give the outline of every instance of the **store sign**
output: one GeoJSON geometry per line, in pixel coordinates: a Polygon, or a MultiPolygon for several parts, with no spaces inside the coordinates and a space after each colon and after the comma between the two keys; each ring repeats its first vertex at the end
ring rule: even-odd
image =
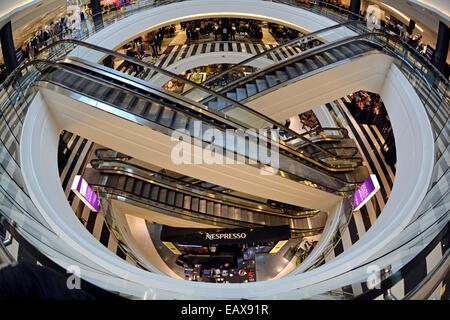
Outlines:
{"type": "Polygon", "coordinates": [[[76,175],[73,182],[71,189],[85,205],[87,205],[93,212],[98,212],[100,205],[98,196],[82,177],[81,175],[76,175]]]}
{"type": "Polygon", "coordinates": [[[161,241],[166,242],[170,242],[178,244],[193,245],[227,244],[261,243],[272,242],[284,240],[288,240],[290,237],[290,228],[287,224],[282,226],[277,226],[250,228],[216,229],[186,228],[179,228],[164,226],[161,231],[161,241]]]}
{"type": "Polygon", "coordinates": [[[353,210],[356,211],[358,210],[370,200],[380,188],[379,182],[374,174],[371,174],[364,182],[356,191],[354,195],[351,197],[351,201],[353,205],[353,210]]]}
{"type": "Polygon", "coordinates": [[[205,236],[205,238],[209,240],[222,239],[244,239],[248,236],[247,235],[246,233],[207,233],[206,231],[205,236]]]}
{"type": "Polygon", "coordinates": [[[433,48],[429,45],[427,45],[425,54],[427,59],[430,61],[432,61],[435,51],[434,48],[433,48]]]}

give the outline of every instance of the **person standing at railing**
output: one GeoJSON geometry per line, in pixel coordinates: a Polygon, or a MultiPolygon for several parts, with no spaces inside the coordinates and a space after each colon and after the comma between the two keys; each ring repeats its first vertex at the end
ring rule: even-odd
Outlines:
{"type": "Polygon", "coordinates": [[[54,29],[53,30],[54,36],[56,40],[56,41],[61,40],[63,36],[64,28],[62,24],[61,20],[57,20],[54,25],[54,29]]]}
{"type": "MultiPolygon", "coordinates": [[[[52,35],[50,30],[48,26],[46,25],[42,34],[43,45],[46,47],[53,43],[52,35]]],[[[50,47],[49,53],[51,54],[53,51],[52,47],[51,49],[50,47]]]]}

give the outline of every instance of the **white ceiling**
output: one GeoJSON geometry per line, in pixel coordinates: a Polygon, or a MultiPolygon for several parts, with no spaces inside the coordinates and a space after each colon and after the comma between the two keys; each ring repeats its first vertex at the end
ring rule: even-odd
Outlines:
{"type": "Polygon", "coordinates": [[[448,25],[450,25],[450,18],[449,14],[450,10],[450,0],[376,0],[371,0],[369,1],[376,4],[385,9],[387,8],[382,5],[385,4],[395,8],[414,20],[419,24],[424,25],[436,34],[438,32],[439,22],[440,20],[444,22],[448,25]]]}
{"type": "Polygon", "coordinates": [[[11,20],[13,32],[23,26],[57,9],[67,5],[67,0],[12,0],[14,1],[6,0],[0,0],[0,27],[11,20]]]}

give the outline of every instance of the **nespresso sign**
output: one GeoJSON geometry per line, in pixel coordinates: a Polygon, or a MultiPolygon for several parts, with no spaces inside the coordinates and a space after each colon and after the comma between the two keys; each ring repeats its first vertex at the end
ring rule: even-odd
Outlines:
{"type": "Polygon", "coordinates": [[[229,239],[244,239],[248,236],[247,235],[246,233],[207,233],[206,231],[205,236],[205,238],[209,240],[229,239]]]}
{"type": "Polygon", "coordinates": [[[179,228],[164,226],[161,231],[161,240],[163,241],[184,244],[200,245],[217,244],[227,244],[260,243],[275,241],[286,240],[290,239],[290,228],[286,225],[281,226],[264,227],[248,228],[207,229],[195,228],[179,228]]]}

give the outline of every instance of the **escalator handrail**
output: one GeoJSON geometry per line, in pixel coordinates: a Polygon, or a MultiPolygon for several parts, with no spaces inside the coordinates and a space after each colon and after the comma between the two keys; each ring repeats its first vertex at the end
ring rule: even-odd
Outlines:
{"type": "MultiPolygon", "coordinates": [[[[276,46],[272,48],[267,49],[256,55],[254,55],[238,63],[216,75],[208,79],[200,84],[204,86],[232,71],[246,65],[250,62],[256,60],[281,48],[289,46],[295,43],[319,34],[348,25],[360,23],[362,22],[356,20],[354,21],[347,21],[347,22],[335,25],[310,33],[289,41],[283,43],[276,46]]],[[[195,89],[191,88],[181,95],[186,95],[195,89]]]]}
{"type": "MultiPolygon", "coordinates": [[[[208,199],[209,201],[218,202],[222,204],[231,205],[235,207],[238,207],[257,212],[258,213],[283,217],[293,219],[302,219],[313,216],[319,212],[318,210],[313,210],[305,211],[307,214],[292,215],[275,211],[268,211],[271,210],[276,210],[278,209],[266,208],[254,208],[248,205],[216,197],[212,197],[206,194],[202,194],[180,188],[179,186],[174,186],[171,182],[152,176],[152,183],[166,187],[166,188],[200,198],[208,199]]],[[[144,181],[148,181],[146,177],[144,177],[138,173],[125,170],[125,166],[121,168],[115,167],[110,169],[106,168],[97,168],[93,165],[94,169],[101,171],[103,171],[108,174],[115,174],[124,176],[128,176],[134,179],[144,181]]],[[[267,203],[232,195],[228,195],[229,197],[240,198],[248,202],[255,202],[256,205],[263,205],[268,208],[267,203]]],[[[221,193],[216,191],[212,191],[208,189],[197,186],[193,186],[192,189],[205,189],[209,193],[221,193]]],[[[132,164],[123,163],[130,166],[135,166],[132,164]]],[[[168,178],[178,180],[169,176],[168,178]]],[[[113,161],[116,162],[123,162],[121,161],[113,161]]],[[[146,170],[146,167],[141,169],[146,170]]],[[[164,175],[159,173],[155,174],[164,175]]]]}
{"type": "MultiPolygon", "coordinates": [[[[225,92],[235,88],[250,81],[283,67],[304,59],[311,56],[319,54],[323,52],[343,45],[349,43],[367,38],[370,36],[386,36],[385,34],[377,32],[370,32],[361,35],[351,36],[345,37],[339,40],[332,42],[323,44],[310,49],[304,51],[296,55],[290,57],[277,64],[272,65],[268,67],[246,76],[238,79],[230,83],[224,88],[221,89],[216,92],[221,94],[225,92]]],[[[202,99],[202,102],[207,102],[213,98],[211,95],[202,99]]],[[[334,64],[330,63],[329,66],[334,64]]]]}
{"type": "Polygon", "coordinates": [[[132,157],[123,154],[123,157],[118,157],[107,159],[100,156],[99,157],[99,152],[105,152],[110,151],[115,152],[120,154],[122,154],[118,152],[108,148],[99,148],[95,150],[95,156],[100,159],[107,161],[114,161],[121,160],[125,158],[128,160],[130,160],[132,157]]]}
{"type": "MultiPolygon", "coordinates": [[[[402,46],[407,48],[419,57],[421,57],[422,62],[424,62],[427,66],[431,68],[436,75],[437,73],[441,81],[443,81],[448,87],[450,82],[442,73],[442,72],[437,69],[433,64],[420,54],[420,52],[411,46],[397,35],[395,36],[386,33],[384,34],[388,36],[392,39],[396,41],[401,42],[402,46]]],[[[353,12],[343,8],[341,8],[331,3],[325,2],[321,0],[315,0],[313,1],[319,3],[323,6],[328,7],[332,7],[339,11],[345,11],[346,13],[359,19],[363,22],[367,20],[365,17],[353,12]]],[[[271,1],[299,8],[299,6],[294,5],[291,3],[281,0],[269,0],[271,1]]],[[[314,9],[309,11],[314,12],[314,9]]]]}
{"type": "MultiPolygon", "coordinates": [[[[198,88],[198,89],[227,102],[256,116],[268,122],[286,132],[297,137],[313,147],[318,149],[336,159],[340,159],[347,160],[330,152],[300,135],[296,132],[282,125],[276,121],[253,109],[236,101],[199,84],[176,74],[156,66],[152,64],[148,64],[136,58],[127,56],[123,54],[88,43],[72,39],[63,39],[52,43],[39,51],[39,55],[43,51],[51,48],[62,43],[71,43],[108,54],[131,62],[144,68],[149,68],[162,74],[186,83],[198,88]]],[[[187,99],[186,97],[180,96],[179,100],[187,99]]],[[[184,101],[190,103],[192,102],[184,101]]]]}
{"type": "MultiPolygon", "coordinates": [[[[342,132],[342,139],[348,138],[348,131],[346,128],[334,127],[318,127],[313,129],[300,134],[300,135],[305,136],[310,135],[316,132],[325,131],[338,131],[342,132]]],[[[296,139],[296,137],[290,137],[282,141],[286,142],[289,141],[296,139]]]]}
{"type": "MultiPolygon", "coordinates": [[[[123,195],[131,195],[130,199],[133,201],[137,201],[147,203],[157,203],[160,207],[161,205],[177,209],[172,212],[177,212],[177,210],[190,211],[186,209],[168,205],[167,204],[163,204],[153,200],[139,196],[131,192],[126,191],[116,187],[113,187],[100,184],[89,184],[94,190],[100,188],[106,189],[109,194],[121,196],[123,198],[128,199],[123,195]],[[136,197],[138,199],[132,199],[136,197]],[[114,193],[117,192],[117,194],[114,193]]],[[[216,221],[218,217],[223,220],[228,220],[232,221],[237,226],[239,222],[247,224],[247,226],[254,225],[262,226],[263,227],[268,225],[255,222],[249,222],[245,221],[237,220],[231,218],[219,216],[209,214],[205,212],[202,212],[199,214],[213,218],[216,221]]],[[[318,232],[318,233],[323,231],[324,227],[318,227],[307,229],[298,229],[290,227],[291,232],[318,232]]],[[[196,214],[193,218],[203,219],[196,214]]]]}
{"type": "MultiPolygon", "coordinates": [[[[46,64],[56,68],[62,69],[77,76],[81,77],[98,82],[117,88],[120,90],[136,95],[143,99],[148,99],[149,101],[153,101],[141,93],[136,92],[131,89],[123,87],[116,83],[111,83],[104,79],[96,77],[92,75],[80,73],[79,71],[72,68],[66,65],[51,61],[43,60],[33,60],[22,66],[27,67],[30,65],[46,64]]],[[[284,155],[294,160],[298,161],[298,159],[295,159],[294,155],[299,157],[307,161],[320,167],[326,169],[324,165],[318,162],[314,159],[307,157],[303,154],[294,150],[289,149],[290,155],[288,154],[284,155]]],[[[339,190],[331,187],[322,185],[322,184],[315,183],[313,184],[318,185],[328,192],[340,192],[339,190]]],[[[332,178],[347,186],[356,184],[353,182],[349,182],[337,177],[332,178]]],[[[294,180],[301,179],[306,179],[308,178],[298,176],[289,172],[285,172],[285,176],[291,176],[295,178],[294,180]]],[[[321,169],[312,167],[307,164],[303,165],[309,166],[322,173],[329,174],[325,172],[321,171],[321,169]]],[[[194,118],[197,116],[185,112],[187,116],[194,118]]],[[[329,170],[339,172],[339,170],[335,169],[327,169],[329,170]]],[[[283,148],[286,147],[282,144],[279,145],[283,148]]],[[[359,158],[348,158],[351,159],[361,159],[359,158]]],[[[65,87],[69,90],[73,90],[73,89],[65,87]]],[[[52,82],[48,80],[44,80],[47,82],[52,82]]],[[[210,125],[215,126],[215,123],[210,125]]],[[[184,111],[178,110],[182,113],[184,111]]],[[[203,119],[197,118],[203,120],[203,119]]]]}

